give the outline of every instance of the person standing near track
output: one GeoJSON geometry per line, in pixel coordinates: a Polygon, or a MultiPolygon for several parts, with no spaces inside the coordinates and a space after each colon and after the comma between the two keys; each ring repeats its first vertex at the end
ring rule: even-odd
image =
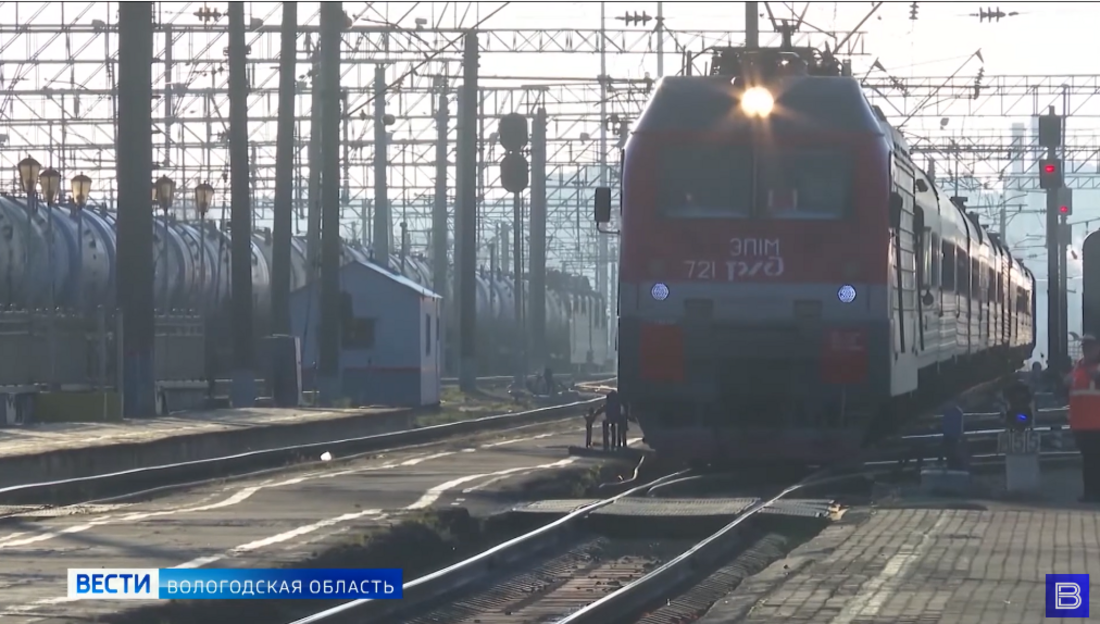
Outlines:
{"type": "Polygon", "coordinates": [[[965,463],[963,455],[964,414],[961,408],[954,402],[949,402],[943,407],[942,422],[943,445],[941,450],[942,456],[948,469],[953,470],[965,470],[965,463]]]}
{"type": "Polygon", "coordinates": [[[1072,370],[1069,396],[1069,424],[1082,459],[1083,502],[1100,502],[1100,389],[1097,384],[1100,380],[1100,343],[1094,335],[1087,334],[1081,338],[1083,357],[1072,370]]]}
{"type": "Polygon", "coordinates": [[[617,391],[613,389],[606,395],[605,408],[605,419],[610,425],[611,449],[615,449],[619,448],[618,442],[620,438],[619,433],[620,424],[622,413],[622,406],[617,391]]]}

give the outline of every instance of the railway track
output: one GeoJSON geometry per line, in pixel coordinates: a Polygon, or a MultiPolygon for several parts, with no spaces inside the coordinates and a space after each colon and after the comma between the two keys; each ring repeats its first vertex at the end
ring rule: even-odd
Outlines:
{"type": "Polygon", "coordinates": [[[539,623],[559,622],[607,624],[637,612],[690,580],[699,571],[726,561],[741,545],[742,531],[772,505],[795,491],[838,477],[819,472],[790,486],[778,488],[771,496],[745,508],[734,520],[700,542],[684,538],[617,538],[588,531],[584,522],[601,508],[689,476],[691,471],[680,471],[586,506],[534,531],[436,573],[404,584],[405,598],[401,601],[353,601],[296,621],[292,624],[333,624],[392,621],[396,617],[411,624],[446,623],[456,624],[539,623]]]}
{"type": "MultiPolygon", "coordinates": [[[[411,624],[606,624],[629,621],[650,624],[685,624],[698,618],[748,573],[740,553],[753,560],[752,548],[776,535],[768,533],[765,517],[775,518],[776,504],[794,494],[885,471],[899,461],[873,461],[884,449],[869,453],[858,469],[822,469],[774,488],[705,539],[616,537],[590,531],[590,516],[609,504],[642,494],[681,487],[701,476],[689,471],[678,472],[597,502],[480,555],[405,584],[405,599],[396,604],[390,601],[354,601],[296,621],[291,624],[332,624],[393,621],[396,616],[411,624]]],[[[988,453],[973,456],[973,467],[1002,463],[1003,456],[988,453]]],[[[1072,461],[1073,452],[1053,451],[1042,453],[1045,462],[1072,461]]],[[[923,454],[924,461],[934,462],[934,455],[923,454]]],[[[994,431],[969,432],[985,436],[994,431]]]]}

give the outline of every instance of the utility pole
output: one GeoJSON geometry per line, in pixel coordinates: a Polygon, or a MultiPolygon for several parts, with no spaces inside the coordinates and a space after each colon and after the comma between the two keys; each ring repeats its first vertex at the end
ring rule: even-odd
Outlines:
{"type": "Polygon", "coordinates": [[[235,407],[252,407],[255,401],[255,372],[253,368],[253,354],[255,335],[252,324],[253,316],[252,295],[252,236],[248,134],[248,91],[246,29],[243,2],[231,2],[228,7],[229,29],[229,65],[231,216],[231,262],[232,316],[234,357],[231,405],[235,407]]]}
{"type": "Polygon", "coordinates": [[[457,156],[457,182],[458,196],[456,215],[456,285],[460,357],[460,388],[469,393],[476,389],[476,311],[477,175],[479,90],[478,85],[479,63],[478,32],[470,31],[465,34],[463,61],[463,82],[460,93],[457,156]]]}
{"type": "Polygon", "coordinates": [[[154,370],[153,249],[153,215],[150,209],[150,187],[152,179],[152,110],[153,2],[126,2],[119,5],[119,61],[116,163],[118,183],[117,304],[121,317],[120,333],[122,358],[118,379],[122,396],[122,413],[125,418],[148,417],[156,413],[154,370]]]}
{"type": "Polygon", "coordinates": [[[271,297],[273,334],[286,335],[291,334],[289,304],[290,282],[290,260],[294,181],[295,107],[297,82],[295,74],[296,70],[297,2],[283,2],[279,75],[279,95],[278,124],[276,142],[276,170],[273,233],[272,286],[271,297]]]}
{"type": "Polygon", "coordinates": [[[1060,353],[1064,362],[1063,372],[1068,373],[1072,368],[1069,351],[1068,302],[1068,256],[1069,246],[1072,241],[1072,227],[1066,222],[1072,211],[1072,190],[1065,187],[1064,164],[1067,156],[1065,148],[1066,138],[1066,117],[1069,113],[1069,99],[1067,87],[1062,85],[1062,105],[1063,115],[1060,130],[1060,139],[1062,171],[1062,188],[1058,190],[1059,238],[1059,314],[1060,332],[1058,336],[1060,353]]]}
{"type": "Polygon", "coordinates": [[[745,2],[746,37],[745,44],[746,48],[754,49],[759,47],[759,23],[758,2],[745,2]]]}
{"type": "MultiPolygon", "coordinates": [[[[436,153],[435,194],[433,206],[431,244],[432,250],[433,290],[443,298],[444,318],[450,318],[455,305],[447,293],[448,263],[448,146],[448,130],[450,114],[446,80],[440,76],[436,81],[436,85],[439,89],[436,113],[436,128],[437,132],[436,153]]],[[[442,360],[444,369],[449,371],[453,369],[453,349],[445,352],[442,360]]],[[[445,336],[439,336],[439,343],[444,350],[448,343],[445,336]]],[[[440,331],[445,333],[448,323],[439,323],[440,331]]]]}
{"type": "MultiPolygon", "coordinates": [[[[599,145],[599,187],[608,187],[607,136],[608,116],[607,109],[608,91],[607,60],[607,44],[605,10],[606,2],[600,2],[600,78],[600,122],[599,145]]],[[[597,236],[597,269],[596,278],[600,304],[598,309],[598,313],[606,324],[609,316],[606,303],[608,299],[609,264],[609,244],[606,236],[597,236]]]]}
{"type": "Polygon", "coordinates": [[[666,34],[664,23],[663,2],[657,2],[656,30],[657,34],[657,78],[662,78],[664,75],[664,41],[666,34]]]}
{"type": "Polygon", "coordinates": [[[387,126],[392,123],[391,117],[386,114],[386,68],[382,64],[375,67],[374,94],[374,135],[375,141],[374,152],[375,204],[373,230],[373,244],[372,249],[375,263],[384,268],[389,268],[390,260],[390,240],[392,233],[392,223],[388,193],[387,169],[388,165],[388,139],[387,126]]]}
{"type": "Polygon", "coordinates": [[[317,279],[320,262],[321,198],[321,179],[322,163],[321,148],[323,108],[320,42],[320,37],[313,40],[311,68],[311,101],[310,134],[307,156],[309,170],[306,244],[307,266],[307,279],[311,283],[317,279]]]}
{"type": "Polygon", "coordinates": [[[1052,105],[1047,115],[1039,116],[1039,144],[1047,150],[1046,158],[1039,162],[1040,187],[1046,191],[1046,220],[1048,259],[1047,293],[1048,305],[1048,358],[1049,368],[1056,373],[1065,372],[1065,362],[1067,355],[1061,348],[1064,329],[1061,290],[1060,270],[1062,263],[1058,258],[1062,248],[1059,215],[1059,191],[1064,186],[1063,164],[1057,157],[1056,151],[1062,142],[1062,118],[1056,114],[1052,105]]]}
{"type": "Polygon", "coordinates": [[[340,259],[340,182],[339,178],[340,90],[340,75],[342,31],[345,19],[341,2],[324,2],[320,10],[320,33],[321,133],[320,152],[324,162],[321,171],[321,257],[320,312],[318,384],[322,403],[330,405],[341,396],[339,363],[340,341],[340,292],[339,281],[340,259]]]}
{"type": "Polygon", "coordinates": [[[549,360],[546,345],[546,232],[547,220],[546,171],[547,149],[546,141],[547,127],[547,110],[540,107],[535,112],[531,135],[530,232],[529,280],[530,286],[529,329],[531,336],[530,342],[532,361],[538,366],[548,366],[549,360]]]}
{"type": "MultiPolygon", "coordinates": [[[[448,263],[448,204],[447,200],[448,184],[448,131],[450,112],[445,80],[441,78],[436,82],[439,89],[436,113],[436,129],[437,133],[436,152],[435,194],[433,206],[432,237],[433,290],[444,297],[447,291],[448,263]]],[[[444,305],[453,306],[453,302],[444,299],[444,305]]]]}

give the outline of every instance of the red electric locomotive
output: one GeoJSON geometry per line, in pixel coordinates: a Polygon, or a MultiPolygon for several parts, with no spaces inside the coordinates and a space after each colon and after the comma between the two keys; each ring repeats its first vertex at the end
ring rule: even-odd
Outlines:
{"type": "MultiPolygon", "coordinates": [[[[958,198],[947,198],[914,163],[903,137],[866,98],[858,81],[831,56],[809,48],[725,49],[715,52],[710,75],[666,78],[660,82],[626,145],[622,167],[620,288],[618,345],[620,394],[637,417],[648,445],[662,455],[703,462],[776,461],[818,464],[852,457],[869,441],[896,428],[920,404],[929,405],[967,387],[1018,369],[1034,348],[1034,277],[997,239],[984,231],[958,198]]],[[[610,222],[610,191],[601,188],[596,197],[596,222],[610,222]]]]}

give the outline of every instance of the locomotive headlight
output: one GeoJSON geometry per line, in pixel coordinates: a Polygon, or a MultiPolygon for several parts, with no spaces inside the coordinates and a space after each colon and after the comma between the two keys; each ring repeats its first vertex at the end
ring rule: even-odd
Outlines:
{"type": "Polygon", "coordinates": [[[765,117],[769,115],[773,108],[774,104],[774,99],[770,92],[765,88],[757,86],[748,88],[742,95],[740,104],[742,109],[746,115],[760,117],[765,117]]]}
{"type": "Polygon", "coordinates": [[[669,289],[664,283],[655,283],[651,289],[651,295],[655,300],[660,301],[666,300],[670,293],[669,289]]]}
{"type": "Polygon", "coordinates": [[[857,294],[854,287],[846,284],[839,289],[837,295],[839,300],[843,303],[847,304],[853,302],[856,298],[857,294]]]}

